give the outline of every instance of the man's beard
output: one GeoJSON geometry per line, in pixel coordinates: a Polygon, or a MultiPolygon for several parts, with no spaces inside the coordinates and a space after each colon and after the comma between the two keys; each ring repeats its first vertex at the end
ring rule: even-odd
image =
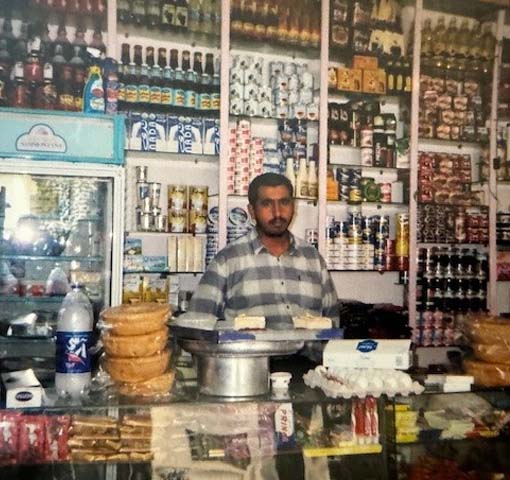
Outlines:
{"type": "Polygon", "coordinates": [[[268,225],[263,227],[258,224],[258,228],[268,237],[277,238],[287,236],[289,223],[285,219],[278,217],[280,218],[273,219],[268,225]],[[276,230],[271,229],[271,225],[274,221],[280,223],[276,230]]]}

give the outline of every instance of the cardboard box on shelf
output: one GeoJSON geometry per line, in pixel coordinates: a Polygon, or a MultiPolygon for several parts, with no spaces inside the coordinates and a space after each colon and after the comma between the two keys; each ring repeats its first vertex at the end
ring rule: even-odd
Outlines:
{"type": "Polygon", "coordinates": [[[361,91],[362,83],[362,69],[354,69],[343,67],[339,67],[337,71],[337,89],[339,90],[359,92],[361,91]]]}
{"type": "Polygon", "coordinates": [[[385,70],[381,69],[364,69],[363,74],[362,91],[366,93],[382,94],[386,94],[386,74],[385,70]]]}
{"type": "Polygon", "coordinates": [[[373,70],[378,69],[379,65],[378,64],[378,57],[359,55],[354,55],[353,60],[353,68],[358,69],[363,69],[361,70],[368,69],[373,70]]]}

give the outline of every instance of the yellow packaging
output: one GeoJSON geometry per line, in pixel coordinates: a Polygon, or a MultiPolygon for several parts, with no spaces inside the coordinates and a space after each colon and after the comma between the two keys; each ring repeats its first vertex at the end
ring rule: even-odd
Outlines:
{"type": "Polygon", "coordinates": [[[386,74],[385,70],[381,69],[375,69],[371,70],[367,69],[363,71],[363,84],[362,91],[366,93],[385,94],[386,92],[386,74]]]}
{"type": "Polygon", "coordinates": [[[144,302],[168,303],[168,282],[166,276],[162,276],[161,274],[147,274],[143,276],[143,283],[142,298],[144,302]]]}
{"type": "Polygon", "coordinates": [[[124,274],[123,279],[122,303],[126,304],[133,303],[138,303],[142,301],[142,291],[143,287],[142,280],[139,274],[124,274]]]}
{"type": "Polygon", "coordinates": [[[378,57],[359,55],[354,55],[353,60],[353,68],[364,70],[367,69],[373,70],[378,69],[378,57]]]}
{"type": "Polygon", "coordinates": [[[328,169],[327,174],[327,200],[329,201],[333,201],[338,200],[339,195],[338,184],[338,183],[334,177],[334,173],[332,169],[328,169]]]}
{"type": "Polygon", "coordinates": [[[361,91],[362,83],[362,70],[358,69],[353,69],[342,67],[337,68],[337,90],[354,91],[361,91]]]}

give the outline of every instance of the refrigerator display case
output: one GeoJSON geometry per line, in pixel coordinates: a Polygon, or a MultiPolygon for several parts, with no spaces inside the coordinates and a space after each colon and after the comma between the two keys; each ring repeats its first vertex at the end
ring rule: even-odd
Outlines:
{"type": "Polygon", "coordinates": [[[119,304],[121,300],[121,273],[124,191],[123,146],[123,122],[121,117],[51,114],[34,111],[8,111],[0,110],[0,237],[0,370],[9,370],[40,366],[37,359],[47,366],[38,372],[40,380],[53,377],[50,367],[54,353],[54,336],[58,311],[65,295],[73,282],[83,284],[93,306],[96,320],[99,311],[108,306],[119,304]]]}

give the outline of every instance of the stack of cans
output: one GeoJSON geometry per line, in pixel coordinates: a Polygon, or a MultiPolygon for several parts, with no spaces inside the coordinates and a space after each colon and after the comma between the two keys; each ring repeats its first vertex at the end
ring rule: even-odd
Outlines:
{"type": "Polygon", "coordinates": [[[206,233],[207,229],[208,193],[208,186],[168,185],[168,231],[174,233],[191,233],[195,234],[206,233]]]}
{"type": "Polygon", "coordinates": [[[164,232],[167,228],[167,217],[163,215],[160,207],[161,183],[147,181],[148,170],[148,166],[136,166],[136,173],[137,206],[136,211],[136,227],[137,231],[157,231],[164,232]]]}
{"type": "Polygon", "coordinates": [[[246,209],[242,207],[234,207],[228,210],[227,233],[227,244],[238,238],[248,233],[253,227],[252,222],[251,224],[250,216],[246,209]]]}
{"type": "Polygon", "coordinates": [[[267,64],[265,60],[247,55],[233,56],[233,63],[230,73],[230,113],[236,115],[259,116],[269,118],[293,118],[318,120],[318,98],[314,96],[314,77],[308,70],[307,65],[278,61],[272,61],[267,64]]]}
{"type": "Polygon", "coordinates": [[[395,252],[395,241],[389,238],[389,217],[381,215],[365,216],[358,212],[351,212],[346,220],[335,221],[334,217],[329,217],[327,232],[327,251],[326,262],[331,270],[394,270],[401,267],[396,261],[395,252]]]}
{"type": "Polygon", "coordinates": [[[251,136],[251,125],[249,121],[245,120],[240,120],[235,128],[230,128],[229,133],[229,158],[227,166],[227,192],[230,194],[243,195],[247,195],[250,181],[256,176],[263,172],[264,154],[264,139],[251,136]]]}

